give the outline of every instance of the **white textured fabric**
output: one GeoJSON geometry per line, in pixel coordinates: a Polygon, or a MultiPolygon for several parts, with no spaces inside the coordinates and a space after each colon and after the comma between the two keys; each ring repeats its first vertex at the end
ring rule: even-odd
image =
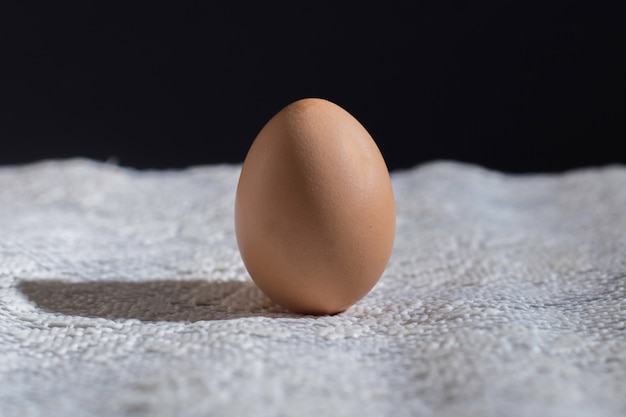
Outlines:
{"type": "Polygon", "coordinates": [[[166,171],[140,171],[82,159],[71,159],[0,168],[0,416],[361,416],[626,416],[626,167],[618,165],[583,169],[556,174],[510,175],[452,161],[438,161],[391,173],[397,202],[397,236],[391,260],[381,280],[365,298],[340,315],[319,317],[290,314],[269,302],[250,280],[237,251],[233,221],[234,196],[240,165],[218,165],[166,171]]]}

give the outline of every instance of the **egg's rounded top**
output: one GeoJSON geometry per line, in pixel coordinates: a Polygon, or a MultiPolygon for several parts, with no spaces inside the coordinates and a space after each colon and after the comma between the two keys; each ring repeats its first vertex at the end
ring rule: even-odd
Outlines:
{"type": "Polygon", "coordinates": [[[252,278],[262,291],[281,306],[297,312],[325,314],[342,311],[363,297],[376,283],[386,267],[392,249],[395,232],[395,205],[389,173],[379,149],[365,128],[348,112],[336,104],[320,98],[306,98],[291,103],[276,114],[261,130],[251,146],[243,164],[236,195],[235,218],[237,241],[244,262],[252,278]]]}

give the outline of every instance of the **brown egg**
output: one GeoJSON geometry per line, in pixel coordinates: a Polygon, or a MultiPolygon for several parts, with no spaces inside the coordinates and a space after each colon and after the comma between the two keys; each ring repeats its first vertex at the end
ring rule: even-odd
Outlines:
{"type": "Polygon", "coordinates": [[[309,98],[293,102],[276,114],[261,130],[252,144],[243,164],[236,193],[235,226],[237,241],[243,262],[256,285],[273,301],[294,312],[313,314],[331,314],[341,312],[358,301],[369,292],[382,275],[390,258],[395,236],[395,204],[389,172],[379,149],[366,129],[348,112],[334,103],[321,99],[309,98]]]}

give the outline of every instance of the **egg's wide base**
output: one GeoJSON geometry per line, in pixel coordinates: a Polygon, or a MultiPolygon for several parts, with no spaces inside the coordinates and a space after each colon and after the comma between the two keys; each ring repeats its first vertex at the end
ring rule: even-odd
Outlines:
{"type": "Polygon", "coordinates": [[[355,302],[347,303],[335,303],[327,301],[316,301],[306,297],[291,297],[287,300],[277,301],[271,297],[268,296],[272,301],[281,307],[289,311],[297,314],[323,316],[324,315],[335,315],[343,312],[353,305],[355,304],[355,302]]]}

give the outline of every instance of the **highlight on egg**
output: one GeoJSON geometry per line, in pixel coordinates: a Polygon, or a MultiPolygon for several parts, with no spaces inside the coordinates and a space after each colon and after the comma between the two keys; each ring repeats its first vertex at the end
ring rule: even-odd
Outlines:
{"type": "Polygon", "coordinates": [[[293,312],[307,314],[335,314],[343,311],[364,297],[380,279],[389,261],[394,243],[396,222],[395,203],[390,175],[380,150],[368,132],[357,119],[339,105],[321,98],[304,98],[289,104],[272,117],[256,136],[243,162],[236,192],[235,209],[235,227],[237,243],[244,264],[255,284],[274,302],[293,312]]]}

